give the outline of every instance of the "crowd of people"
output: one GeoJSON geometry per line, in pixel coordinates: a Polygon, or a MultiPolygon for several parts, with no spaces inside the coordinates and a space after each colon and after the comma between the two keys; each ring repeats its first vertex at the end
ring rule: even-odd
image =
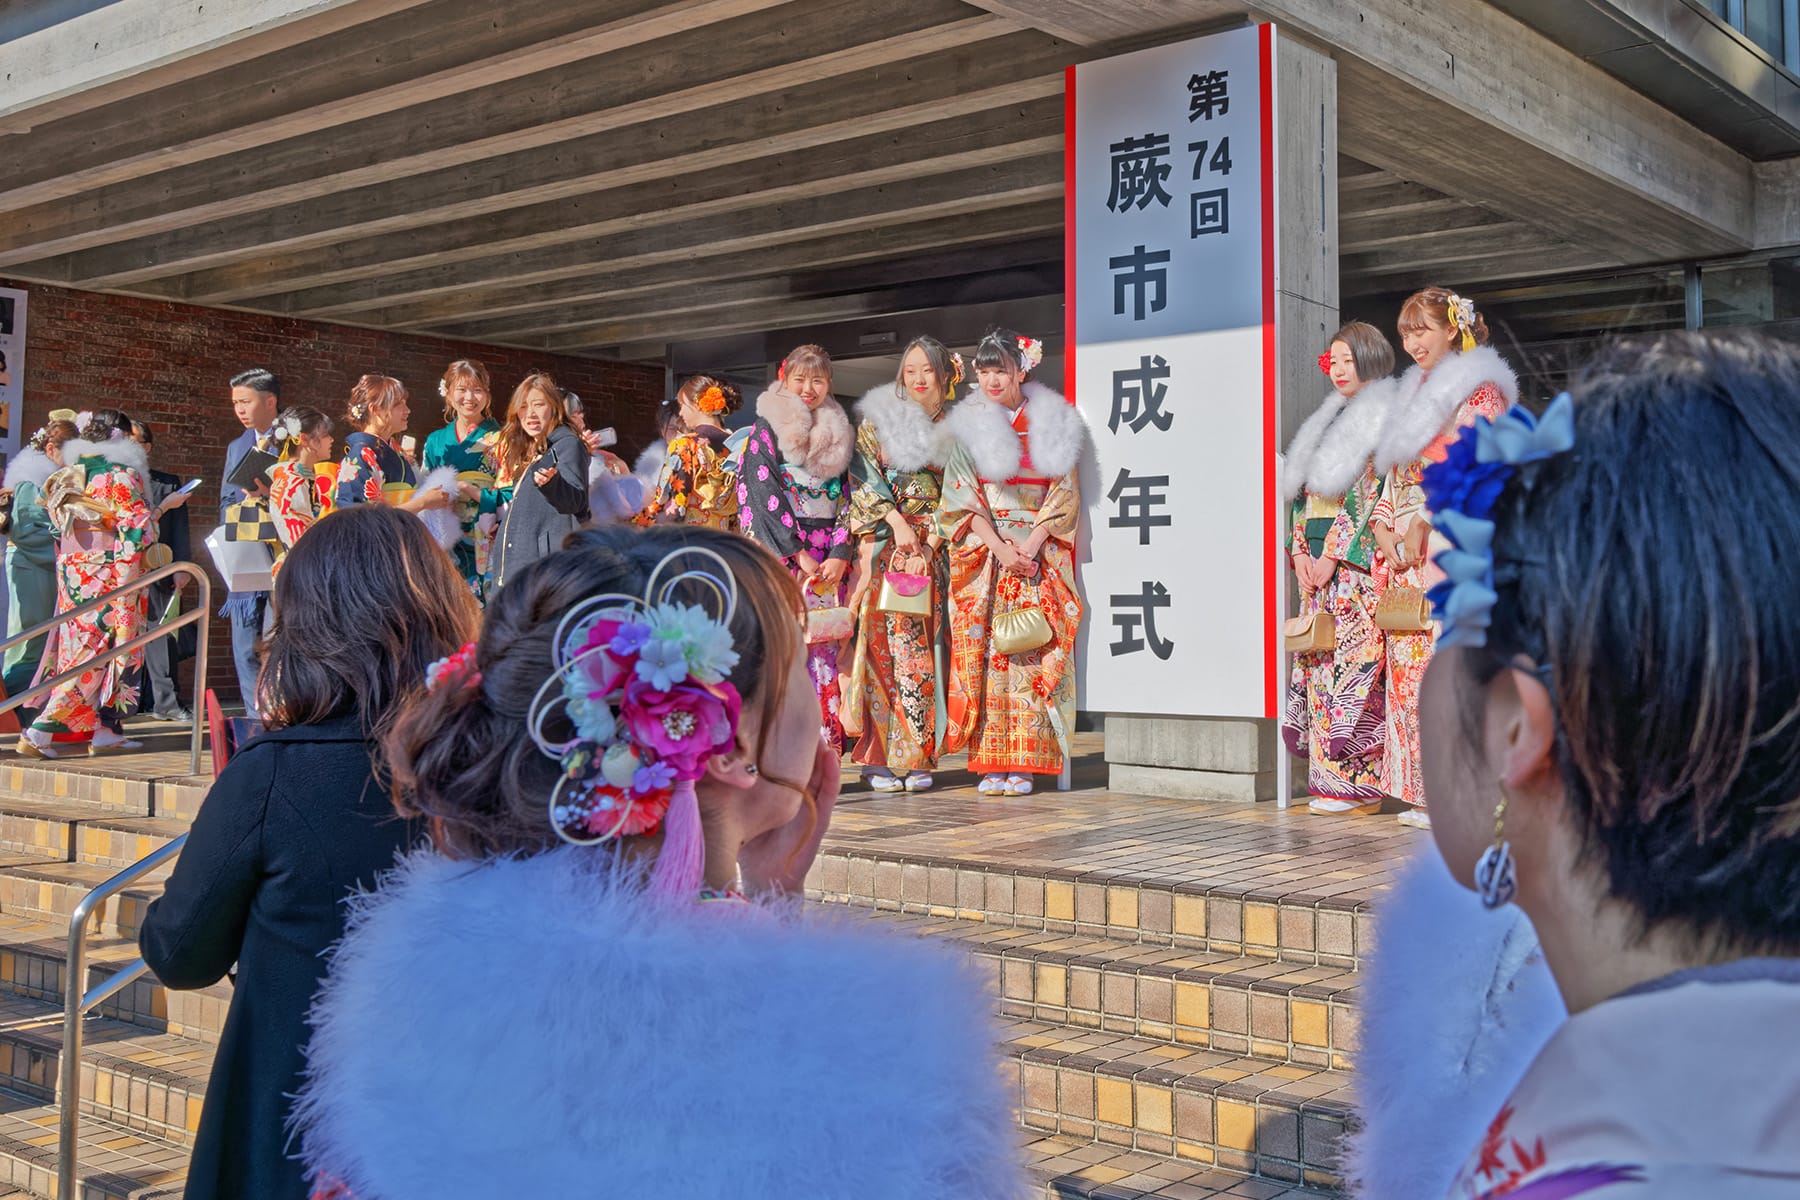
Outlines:
{"type": "Polygon", "coordinates": [[[1428,828],[1420,746],[1420,688],[1437,640],[1428,592],[1445,577],[1435,558],[1450,546],[1426,510],[1424,470],[1443,459],[1461,432],[1479,421],[1496,419],[1520,398],[1516,374],[1490,345],[1486,321],[1469,299],[1435,286],[1410,295],[1399,310],[1398,331],[1412,367],[1395,379],[1392,344],[1378,328],[1352,321],[1333,335],[1319,362],[1333,389],[1292,438],[1281,475],[1291,518],[1288,546],[1300,592],[1299,614],[1283,627],[1293,657],[1281,731],[1289,751],[1306,759],[1310,810],[1328,816],[1378,813],[1389,798],[1404,802],[1401,823],[1428,828]]]}

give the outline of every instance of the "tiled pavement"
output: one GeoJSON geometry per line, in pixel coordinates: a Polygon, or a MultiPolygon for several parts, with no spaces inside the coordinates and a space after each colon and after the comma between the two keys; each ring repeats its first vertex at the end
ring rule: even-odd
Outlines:
{"type": "MultiPolygon", "coordinates": [[[[1028,1159],[1048,1198],[1233,1197],[1261,1200],[1330,1194],[1348,1109],[1357,967],[1368,940],[1368,906],[1422,837],[1387,818],[1318,819],[1299,809],[1171,801],[1108,793],[1098,735],[1079,737],[1074,790],[995,800],[976,796],[969,773],[948,764],[934,793],[877,795],[860,785],[852,768],[809,889],[838,913],[958,945],[990,974],[1005,1074],[1016,1090],[1028,1159]]],[[[0,1200],[9,1186],[45,1197],[54,1151],[52,1094],[60,1040],[61,940],[70,907],[88,887],[173,834],[196,812],[209,779],[187,777],[186,737],[151,725],[149,746],[136,754],[35,764],[0,755],[0,1200]]],[[[173,994],[140,980],[91,1021],[82,1077],[86,1198],[176,1195],[229,991],[173,994]]],[[[96,979],[133,954],[137,919],[161,884],[151,877],[101,912],[93,938],[96,979]]]]}

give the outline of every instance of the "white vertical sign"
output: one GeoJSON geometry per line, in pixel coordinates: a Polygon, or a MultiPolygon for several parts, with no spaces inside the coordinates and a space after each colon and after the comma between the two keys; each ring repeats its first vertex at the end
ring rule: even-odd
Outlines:
{"type": "Polygon", "coordinates": [[[1068,383],[1095,439],[1098,471],[1084,499],[1093,548],[1082,577],[1089,608],[1081,692],[1083,708],[1124,713],[1257,717],[1277,714],[1280,662],[1271,624],[1279,568],[1273,542],[1275,407],[1273,109],[1273,28],[1265,24],[1069,68],[1066,82],[1068,383]]]}

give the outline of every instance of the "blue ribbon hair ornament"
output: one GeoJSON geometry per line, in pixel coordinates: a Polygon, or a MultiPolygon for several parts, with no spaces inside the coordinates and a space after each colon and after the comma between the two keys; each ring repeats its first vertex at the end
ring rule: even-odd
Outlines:
{"type": "Polygon", "coordinates": [[[1446,576],[1427,593],[1440,627],[1438,646],[1485,646],[1497,596],[1492,549],[1495,527],[1491,517],[1502,491],[1520,467],[1565,452],[1574,445],[1574,415],[1570,394],[1558,395],[1540,418],[1518,403],[1495,420],[1481,419],[1466,428],[1448,448],[1445,459],[1425,469],[1422,482],[1434,525],[1452,545],[1433,559],[1446,576]]]}

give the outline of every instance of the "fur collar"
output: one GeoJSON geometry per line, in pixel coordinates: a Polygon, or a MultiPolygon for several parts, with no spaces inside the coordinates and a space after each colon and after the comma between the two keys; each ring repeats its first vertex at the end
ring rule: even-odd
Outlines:
{"type": "MultiPolygon", "coordinates": [[[[948,420],[958,442],[966,449],[981,478],[998,482],[1017,476],[1022,454],[1018,435],[1012,426],[1013,413],[977,390],[955,405],[948,420]]],[[[1060,478],[1076,468],[1087,441],[1087,429],[1077,409],[1060,394],[1043,385],[1027,381],[1023,386],[1034,470],[1045,477],[1060,478]]]]}
{"type": "Polygon", "coordinates": [[[42,451],[28,448],[21,451],[6,467],[3,487],[10,490],[20,483],[30,482],[41,492],[45,483],[57,467],[42,451]]]}
{"type": "Polygon", "coordinates": [[[1382,379],[1367,383],[1350,399],[1333,390],[1312,416],[1301,426],[1288,447],[1282,479],[1283,501],[1292,501],[1304,488],[1326,497],[1343,496],[1350,490],[1373,455],[1397,388],[1396,380],[1382,379]]]}
{"type": "Polygon", "coordinates": [[[857,406],[858,417],[873,427],[882,450],[890,465],[902,472],[916,472],[928,466],[942,469],[955,442],[947,411],[934,422],[919,404],[898,393],[895,384],[882,384],[867,391],[857,406]]]}
{"type": "Polygon", "coordinates": [[[1515,372],[1492,346],[1478,346],[1471,351],[1448,354],[1427,377],[1416,363],[1402,377],[1381,432],[1376,457],[1376,470],[1384,472],[1401,463],[1412,461],[1450,425],[1460,407],[1484,382],[1496,385],[1509,405],[1518,401],[1518,384],[1515,372]]]}
{"type": "Polygon", "coordinates": [[[1376,909],[1376,946],[1364,967],[1357,997],[1362,1006],[1353,1086],[1362,1125],[1348,1143],[1345,1166],[1354,1194],[1372,1197],[1437,1197],[1447,1195],[1463,1162],[1543,1046],[1565,1018],[1565,1010],[1528,919],[1515,907],[1489,912],[1474,894],[1458,884],[1430,845],[1413,856],[1376,909]]]}
{"type": "Polygon", "coordinates": [[[827,479],[842,475],[848,468],[854,448],[854,431],[842,407],[835,398],[829,396],[815,409],[809,409],[800,398],[778,383],[761,394],[756,403],[756,414],[773,428],[784,460],[805,470],[816,478],[827,479]]]}
{"type": "Polygon", "coordinates": [[[608,1196],[729,1196],[752,1200],[815,1196],[892,1200],[922,1195],[1022,1197],[1016,1130],[996,1065],[992,1002],[966,963],[922,939],[899,937],[793,905],[708,905],[661,911],[643,895],[642,875],[620,871],[607,850],[562,848],[530,858],[467,864],[416,851],[375,892],[352,899],[351,921],[313,1008],[308,1077],[295,1110],[308,1168],[332,1174],[363,1200],[594,1195],[599,1170],[608,1196]]]}
{"type": "Polygon", "coordinates": [[[141,481],[146,481],[150,478],[146,450],[133,439],[126,437],[111,437],[101,443],[79,439],[71,439],[63,445],[63,456],[66,463],[73,464],[82,457],[99,457],[115,465],[127,468],[135,472],[141,481]]]}

